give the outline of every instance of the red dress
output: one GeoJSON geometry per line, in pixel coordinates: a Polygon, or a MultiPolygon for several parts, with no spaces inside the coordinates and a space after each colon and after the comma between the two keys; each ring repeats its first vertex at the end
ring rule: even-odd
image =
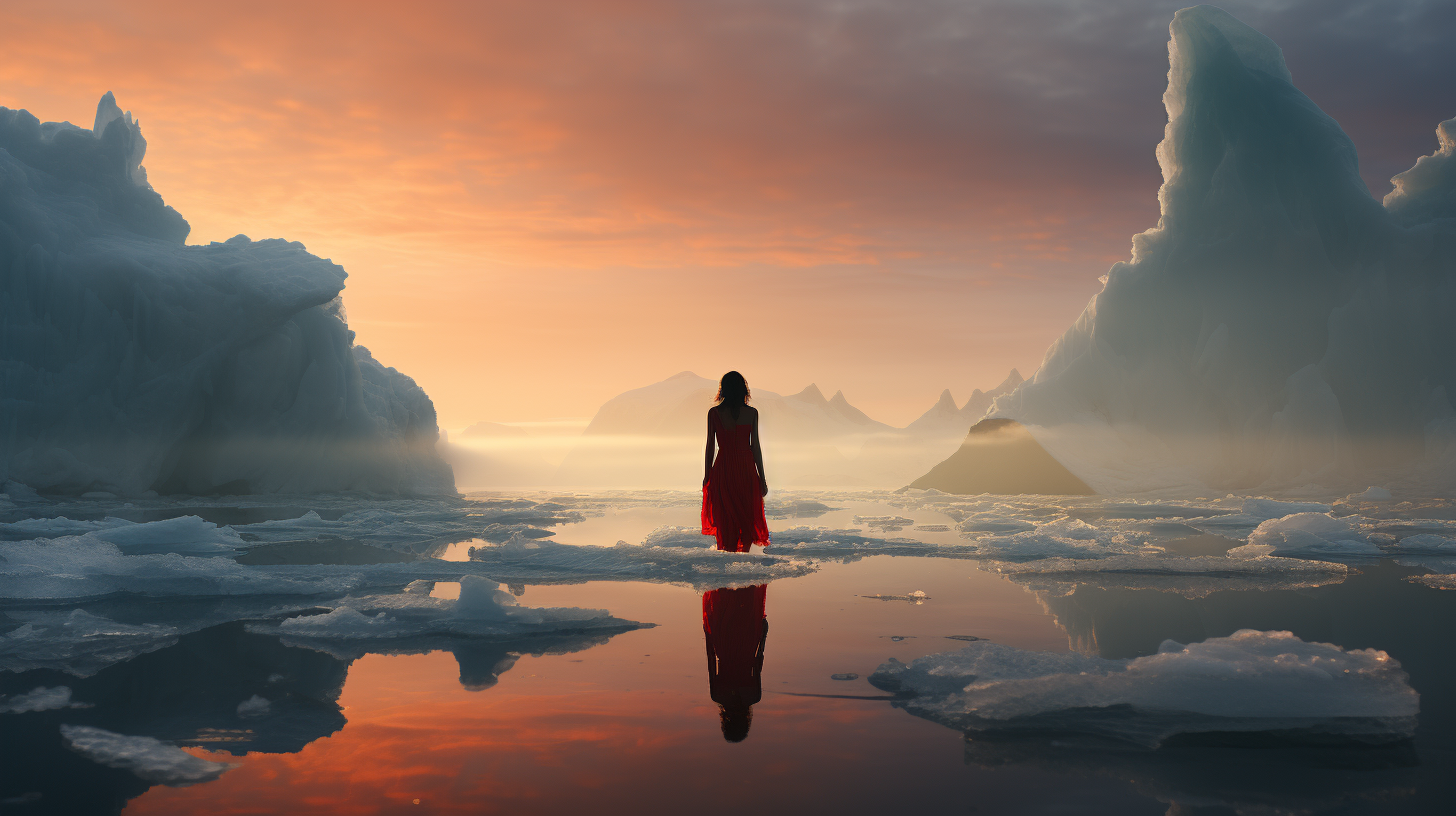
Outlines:
{"type": "Polygon", "coordinates": [[[718,450],[703,491],[701,530],[703,535],[715,535],[719,550],[747,553],[753,544],[766,546],[770,543],[758,473],[751,448],[751,424],[726,425],[718,409],[710,411],[710,425],[714,434],[718,450]]]}

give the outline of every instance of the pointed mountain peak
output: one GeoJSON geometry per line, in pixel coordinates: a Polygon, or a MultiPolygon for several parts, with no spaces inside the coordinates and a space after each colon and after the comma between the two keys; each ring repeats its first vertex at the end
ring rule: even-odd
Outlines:
{"type": "Polygon", "coordinates": [[[688,378],[701,379],[700,377],[693,372],[685,370],[669,377],[665,381],[675,380],[688,378]]]}
{"type": "Polygon", "coordinates": [[[865,425],[877,424],[874,420],[860,410],[849,403],[843,392],[839,389],[828,402],[829,407],[845,418],[856,424],[865,425]]]}
{"type": "Polygon", "coordinates": [[[827,401],[821,391],[816,384],[812,383],[797,394],[792,395],[793,398],[813,403],[826,403],[827,401]]]}
{"type": "Polygon", "coordinates": [[[951,392],[948,388],[942,391],[942,392],[935,406],[936,410],[948,410],[952,411],[956,410],[956,404],[951,392]]]}
{"type": "Polygon", "coordinates": [[[1013,368],[1004,381],[989,393],[998,396],[1002,394],[1008,393],[1025,381],[1017,369],[1013,368]]]}

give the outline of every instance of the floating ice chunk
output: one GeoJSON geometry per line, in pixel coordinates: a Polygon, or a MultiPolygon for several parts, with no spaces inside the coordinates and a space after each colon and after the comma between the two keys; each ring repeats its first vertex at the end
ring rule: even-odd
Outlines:
{"type": "MultiPolygon", "coordinates": [[[[660,527],[649,534],[643,539],[642,545],[653,547],[695,547],[708,548],[716,546],[716,537],[712,535],[702,535],[700,528],[682,526],[660,527]]],[[[773,543],[778,543],[776,534],[773,543]]]]}
{"type": "Polygon", "coordinates": [[[906,594],[900,595],[884,594],[864,595],[858,596],[864,598],[888,601],[889,600],[907,601],[919,605],[932,598],[928,594],[921,590],[917,590],[906,594]]]}
{"type": "Polygon", "coordinates": [[[1364,539],[1356,528],[1348,520],[1335,518],[1326,512],[1301,512],[1279,518],[1264,521],[1250,534],[1248,546],[1271,546],[1270,554],[1290,554],[1338,556],[1378,556],[1382,553],[1378,547],[1364,539]]]}
{"type": "Polygon", "coordinates": [[[73,520],[63,516],[54,518],[33,518],[0,525],[0,533],[6,537],[47,538],[92,534],[97,538],[114,544],[123,552],[129,554],[150,554],[171,552],[189,555],[230,555],[243,545],[240,536],[229,527],[222,527],[195,516],[184,516],[159,521],[140,523],[111,517],[98,521],[73,520]]]}
{"type": "Polygon", "coordinates": [[[1296,502],[1257,498],[1249,498],[1242,502],[1241,513],[1250,517],[1266,519],[1275,519],[1298,513],[1328,513],[1332,509],[1331,505],[1317,502],[1296,502]]]}
{"type": "Polygon", "coordinates": [[[1137,535],[1115,529],[1098,528],[1078,519],[1062,519],[1037,526],[1032,530],[1005,536],[989,536],[978,539],[976,545],[981,553],[998,558],[1020,560],[1050,558],[1096,559],[1119,554],[1135,553],[1143,549],[1144,543],[1137,535]]]}
{"type": "Polygon", "coordinates": [[[1456,555],[1456,539],[1432,534],[1417,534],[1404,537],[1396,544],[1394,549],[1400,553],[1412,553],[1442,555],[1456,555]]]}
{"type": "Polygon", "coordinates": [[[99,764],[132,772],[147,782],[177,787],[181,787],[213,780],[232,768],[234,764],[209,761],[189,754],[181,749],[153,738],[142,736],[127,736],[89,726],[77,725],[60,725],[61,734],[71,749],[99,764]]]}
{"type": "Polygon", "coordinates": [[[256,694],[239,703],[236,710],[237,715],[241,718],[247,719],[261,717],[270,713],[271,707],[270,701],[256,694]]]}
{"type": "MultiPolygon", "coordinates": [[[[502,544],[471,548],[470,559],[477,568],[469,571],[508,583],[573,583],[592,580],[640,580],[684,584],[699,588],[746,586],[780,578],[795,577],[813,572],[815,568],[807,563],[774,555],[733,553],[694,547],[640,546],[619,542],[613,547],[576,546],[547,539],[529,540],[516,538],[502,544]]],[[[418,570],[426,567],[418,562],[413,565],[398,565],[418,570]]]]}
{"type": "Polygon", "coordinates": [[[0,599],[50,600],[100,597],[123,591],[156,596],[279,595],[342,594],[359,585],[359,575],[340,570],[295,570],[291,572],[246,567],[228,559],[188,557],[174,553],[150,555],[124,555],[117,546],[94,533],[81,536],[17,542],[0,542],[0,599]]]}
{"type": "Polygon", "coordinates": [[[1079,586],[1097,586],[1107,588],[1148,589],[1172,592],[1189,597],[1202,597],[1216,591],[1232,590],[1237,591],[1309,588],[1343,581],[1349,570],[1343,563],[1270,556],[1268,546],[1247,545],[1229,552],[1227,556],[1164,556],[1149,554],[1115,555],[1099,559],[1051,558],[1022,562],[982,562],[982,569],[993,570],[1034,589],[1050,591],[1058,595],[1069,595],[1079,586]]]}
{"type": "Polygon", "coordinates": [[[165,520],[142,523],[117,525],[98,530],[94,535],[117,546],[123,552],[129,554],[177,553],[184,555],[230,555],[243,545],[241,538],[232,528],[219,526],[195,516],[183,516],[165,520]]]}
{"type": "Polygon", "coordinates": [[[10,523],[0,524],[0,533],[7,538],[46,538],[77,535],[133,524],[127,520],[115,518],[109,518],[99,521],[73,520],[63,516],[54,518],[29,518],[10,523]]]}
{"type": "Polygon", "coordinates": [[[0,669],[17,672],[41,668],[62,670],[80,676],[92,674],[107,665],[171,645],[180,633],[176,627],[153,624],[124,624],[77,609],[62,612],[51,611],[10,614],[26,622],[0,636],[0,669]]]}
{"type": "Polygon", "coordinates": [[[1456,574],[1448,573],[1435,573],[1408,577],[1404,580],[1409,582],[1423,585],[1431,588],[1445,590],[1456,590],[1456,574]]]}
{"type": "Polygon", "coordinates": [[[510,613],[522,610],[516,598],[510,592],[502,591],[497,583],[477,575],[471,575],[460,578],[460,591],[452,611],[453,615],[458,618],[489,621],[505,621],[510,613]]]}
{"type": "Polygon", "coordinates": [[[73,702],[71,688],[64,686],[55,687],[38,687],[29,692],[12,696],[8,698],[0,696],[0,713],[20,713],[37,712],[57,709],[89,707],[88,704],[73,702]]]}
{"type": "Polygon", "coordinates": [[[615,633],[652,625],[612,617],[606,610],[579,608],[536,608],[519,606],[515,597],[499,589],[499,584],[479,576],[469,575],[462,577],[460,598],[452,600],[405,594],[353,598],[326,614],[292,617],[275,624],[252,624],[249,629],[256,632],[276,631],[293,639],[320,641],[403,640],[445,637],[503,639],[566,633],[615,633]]]}
{"type": "Polygon", "coordinates": [[[13,480],[6,480],[1,491],[12,501],[24,503],[45,501],[34,489],[27,485],[13,480]]]}
{"type": "Polygon", "coordinates": [[[993,533],[997,534],[1016,533],[1034,530],[1036,525],[1030,521],[1013,518],[1007,518],[1004,513],[996,512],[983,512],[975,514],[959,523],[956,528],[968,537],[977,537],[976,534],[984,534],[993,533]]]}
{"type": "Polygon", "coordinates": [[[396,622],[383,612],[370,617],[349,606],[340,606],[325,614],[295,617],[284,620],[276,627],[280,632],[306,637],[335,638],[347,639],[397,636],[398,632],[391,627],[396,622]]]}
{"type": "Polygon", "coordinates": [[[899,704],[912,713],[967,732],[1030,729],[1094,734],[1154,747],[1179,733],[1275,731],[1308,734],[1324,739],[1338,735],[1361,741],[1396,741],[1413,735],[1420,700],[1398,663],[1383,652],[1371,649],[1346,651],[1335,645],[1305,642],[1288,632],[1239,631],[1230,636],[1187,645],[1165,640],[1157,654],[1125,660],[1023,650],[987,641],[972,643],[960,651],[923,657],[907,664],[891,658],[869,678],[876,687],[909,697],[899,704]]]}

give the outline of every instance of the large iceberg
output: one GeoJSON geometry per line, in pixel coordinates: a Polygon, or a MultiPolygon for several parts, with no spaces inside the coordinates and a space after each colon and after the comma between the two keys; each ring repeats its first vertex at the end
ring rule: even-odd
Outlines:
{"type": "Polygon", "coordinates": [[[253,241],[242,235],[205,246],[184,245],[190,225],[147,184],[140,127],[108,94],[101,100],[93,129],[39,121],[27,111],[0,108],[0,478],[52,493],[263,492],[359,491],[424,494],[454,493],[453,475],[434,450],[438,434],[433,403],[412,379],[375,361],[348,327],[340,296],[345,270],[287,240],[253,241]]]}
{"type": "Polygon", "coordinates": [[[1280,50],[1271,40],[1213,6],[1180,10],[1172,20],[1164,138],[1156,151],[1163,173],[1158,226],[1133,238],[1132,259],[1114,265],[1081,316],[1049,350],[1033,378],[996,402],[988,416],[1021,422],[1050,454],[1099,493],[1117,494],[1176,486],[1281,489],[1312,485],[1335,490],[1360,489],[1376,474],[1399,493],[1447,493],[1456,487],[1456,319],[1456,119],[1438,126],[1439,150],[1393,180],[1395,188],[1382,205],[1371,196],[1359,175],[1356,149],[1340,127],[1294,86],[1280,50]]]}

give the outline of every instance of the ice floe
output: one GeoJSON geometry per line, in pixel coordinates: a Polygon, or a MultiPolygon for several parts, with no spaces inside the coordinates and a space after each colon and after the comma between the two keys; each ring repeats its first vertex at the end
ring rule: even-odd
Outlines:
{"type": "Polygon", "coordinates": [[[63,737],[72,750],[102,765],[129,771],[148,782],[176,787],[181,787],[213,780],[234,767],[231,763],[214,762],[194,756],[179,748],[151,737],[122,735],[95,727],[80,725],[61,725],[60,729],[63,737]]]}
{"type": "Polygon", "coordinates": [[[536,608],[519,606],[517,599],[494,582],[476,575],[461,578],[459,599],[442,599],[408,593],[351,599],[325,614],[290,617],[277,623],[249,625],[252,632],[276,631],[292,640],[398,640],[429,637],[508,638],[555,633],[621,632],[649,625],[613,617],[606,610],[575,608],[536,608]]]}
{"type": "Polygon", "coordinates": [[[1316,554],[1329,557],[1350,556],[1381,556],[1380,548],[1365,540],[1353,523],[1347,519],[1334,518],[1326,512],[1300,512],[1263,522],[1250,534],[1247,547],[1268,547],[1267,553],[1278,555],[1289,554],[1316,554]]]}
{"type": "Polygon", "coordinates": [[[0,713],[26,713],[68,708],[86,707],[86,703],[72,702],[72,690],[64,685],[55,687],[36,687],[29,692],[13,695],[7,698],[0,694],[0,713]]]}
{"type": "Polygon", "coordinates": [[[968,732],[1057,732],[1091,734],[1152,747],[1179,733],[1278,732],[1286,736],[1385,742],[1408,739],[1414,731],[1420,700],[1397,661],[1377,649],[1345,650],[1335,645],[1306,642],[1289,633],[1241,630],[1231,635],[1186,645],[1166,640],[1156,654],[1124,660],[1025,650],[986,641],[972,643],[960,651],[926,656],[907,664],[891,658],[869,678],[874,686],[906,697],[897,704],[913,714],[968,732]]]}

